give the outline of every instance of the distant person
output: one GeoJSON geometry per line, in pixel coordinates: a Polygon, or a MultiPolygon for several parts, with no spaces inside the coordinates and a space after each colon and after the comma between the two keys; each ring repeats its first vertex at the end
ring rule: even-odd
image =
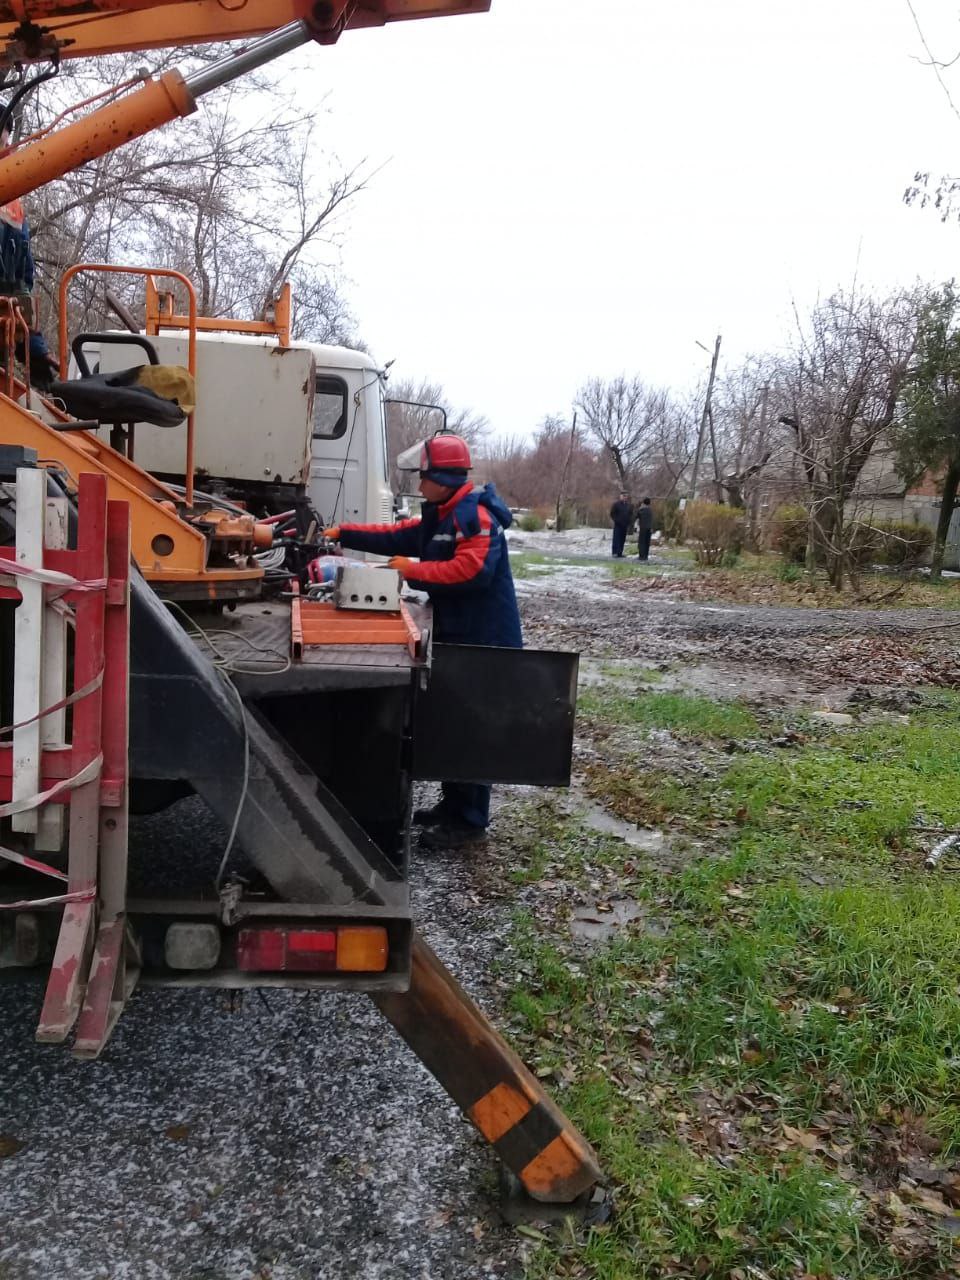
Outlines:
{"type": "Polygon", "coordinates": [[[627,537],[634,520],[634,509],[628,495],[625,491],[621,491],[618,500],[611,506],[610,517],[613,522],[612,549],[613,558],[622,558],[627,537]]]}
{"type": "Polygon", "coordinates": [[[650,497],[644,497],[637,511],[638,541],[638,558],[642,561],[648,561],[653,527],[653,515],[650,497]]]}

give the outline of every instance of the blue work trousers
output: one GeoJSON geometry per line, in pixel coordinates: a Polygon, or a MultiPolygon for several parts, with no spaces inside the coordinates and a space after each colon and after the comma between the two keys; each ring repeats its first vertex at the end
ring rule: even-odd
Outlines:
{"type": "Polygon", "coordinates": [[[491,786],[482,784],[443,782],[442,787],[443,804],[452,822],[461,822],[469,826],[485,829],[489,824],[491,786]]]}
{"type": "Polygon", "coordinates": [[[619,557],[623,556],[625,544],[628,532],[628,526],[623,524],[615,523],[613,527],[612,544],[612,556],[619,557]]]}

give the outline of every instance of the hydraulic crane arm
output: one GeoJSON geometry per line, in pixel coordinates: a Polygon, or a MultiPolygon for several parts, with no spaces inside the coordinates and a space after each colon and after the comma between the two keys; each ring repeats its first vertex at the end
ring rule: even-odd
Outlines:
{"type": "Polygon", "coordinates": [[[233,40],[266,34],[297,20],[306,22],[314,41],[333,44],[345,30],[384,25],[398,20],[486,12],[491,0],[250,0],[230,6],[219,0],[0,0],[0,50],[6,50],[6,62],[28,62],[50,57],[55,48],[63,58],[86,57],[115,52],[233,40]]]}
{"type": "Polygon", "coordinates": [[[151,0],[127,0],[127,8],[118,8],[111,0],[0,0],[0,16],[14,5],[34,15],[80,13],[82,17],[58,17],[42,28],[27,20],[15,28],[8,26],[7,62],[166,45],[186,45],[204,40],[228,40],[264,30],[271,32],[245,50],[186,77],[173,70],[72,123],[0,157],[0,205],[24,195],[169,122],[194,112],[199,97],[310,41],[333,43],[346,28],[380,25],[393,20],[486,11],[491,0],[313,0],[250,0],[236,9],[223,8],[219,0],[193,0],[188,4],[151,0]],[[94,31],[95,48],[87,38],[94,31]],[[67,32],[88,32],[80,38],[67,32]],[[111,43],[103,44],[107,29],[111,43]]]}

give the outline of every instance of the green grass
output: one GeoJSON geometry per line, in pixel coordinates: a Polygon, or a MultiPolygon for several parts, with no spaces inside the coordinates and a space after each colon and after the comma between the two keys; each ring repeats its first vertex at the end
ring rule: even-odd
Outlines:
{"type": "Polygon", "coordinates": [[[736,762],[724,778],[725,803],[730,815],[739,814],[745,824],[739,847],[750,849],[757,857],[844,860],[854,859],[853,872],[862,875],[865,862],[878,861],[885,865],[908,838],[919,814],[926,824],[960,825],[960,788],[950,780],[960,777],[960,723],[954,711],[936,724],[929,715],[908,726],[884,725],[840,735],[829,744],[779,756],[743,758],[736,762]]]}
{"type": "MultiPolygon", "coordinates": [[[[595,1230],[578,1256],[586,1271],[558,1271],[563,1255],[575,1252],[544,1247],[528,1266],[529,1280],[547,1280],[560,1274],[589,1275],[602,1280],[646,1280],[667,1275],[729,1277],[737,1267],[755,1268],[740,1275],[800,1276],[795,1260],[811,1275],[838,1275],[879,1280],[905,1275],[885,1251],[862,1238],[856,1198],[840,1180],[823,1176],[797,1158],[741,1161],[729,1168],[693,1157],[680,1143],[655,1141],[641,1127],[619,1129],[609,1140],[621,1163],[629,1198],[613,1226],[595,1230]]],[[[605,1100],[609,1115],[616,1105],[609,1092],[605,1100]]],[[[597,1097],[604,1097],[603,1082],[598,1082],[597,1097]]],[[[605,1125],[592,1134],[596,1142],[605,1125]]]]}
{"type": "Polygon", "coordinates": [[[808,1124],[819,1109],[833,1105],[849,1108],[856,1122],[881,1121],[894,1107],[928,1114],[928,1125],[953,1151],[960,1150],[960,1055],[960,1002],[956,985],[960,976],[960,891],[952,885],[845,887],[818,891],[791,885],[756,887],[748,909],[731,913],[743,901],[727,899],[724,914],[705,920],[697,906],[671,941],[676,954],[672,995],[661,1007],[660,1041],[689,1070],[719,1084],[739,1087],[753,1081],[780,1099],[780,1111],[795,1124],[808,1124]]]}
{"type": "Polygon", "coordinates": [[[516,579],[526,579],[541,576],[555,572],[562,567],[562,563],[557,561],[553,558],[534,551],[518,552],[510,553],[510,563],[512,575],[516,579]]]}
{"type": "MultiPolygon", "coordinates": [[[[608,1226],[540,1246],[528,1263],[529,1280],[575,1275],[600,1280],[672,1276],[762,1276],[782,1280],[808,1275],[863,1280],[943,1276],[954,1245],[933,1216],[913,1220],[903,1244],[877,1202],[899,1186],[896,1153],[924,1132],[941,1162],[960,1153],[960,884],[946,872],[923,872],[913,823],[960,825],[960,695],[936,694],[904,725],[882,725],[815,740],[797,751],[740,757],[715,777],[636,776],[606,761],[592,772],[593,792],[620,813],[628,801],[684,831],[703,851],[670,875],[615,842],[594,836],[543,802],[519,825],[517,861],[526,885],[565,879],[579,887],[574,899],[626,892],[668,925],[666,933],[636,929],[590,951],[574,950],[542,905],[518,916],[513,938],[517,976],[509,1008],[533,1069],[557,1084],[558,1100],[594,1144],[617,1191],[618,1214],[608,1226]],[[726,1147],[709,1136],[717,1114],[725,1123],[726,1147]]],[[[655,695],[644,695],[638,723],[661,724],[675,713],[655,695]]],[[[678,722],[703,732],[705,710],[685,708],[678,722]]],[[[590,714],[624,714],[622,698],[597,701],[590,714]]]]}
{"type": "Polygon", "coordinates": [[[715,702],[707,698],[671,692],[643,692],[632,695],[602,688],[588,688],[580,695],[578,707],[581,714],[619,726],[634,726],[645,729],[666,729],[678,736],[694,738],[734,738],[760,735],[760,727],[753,714],[740,702],[715,702]]]}
{"type": "Polygon", "coordinates": [[[656,564],[641,562],[637,559],[630,560],[626,559],[620,560],[613,560],[610,564],[611,577],[615,580],[620,580],[637,577],[658,575],[663,572],[662,567],[656,564]]]}

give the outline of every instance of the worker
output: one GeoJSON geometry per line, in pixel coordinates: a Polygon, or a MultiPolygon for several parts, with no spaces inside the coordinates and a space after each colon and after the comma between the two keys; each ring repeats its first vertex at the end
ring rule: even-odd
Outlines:
{"type": "MultiPolygon", "coordinates": [[[[517,648],[522,647],[522,632],[504,532],[513,518],[491,483],[478,490],[467,479],[472,465],[468,443],[453,433],[439,433],[398,456],[398,469],[419,471],[419,486],[424,502],[420,516],[390,525],[341,524],[325,530],[325,536],[349,549],[391,556],[389,566],[399,571],[413,589],[427,592],[433,607],[434,635],[437,642],[517,648]]],[[[427,848],[454,848],[482,841],[489,823],[490,789],[489,785],[444,782],[441,801],[431,808],[415,811],[414,820],[424,827],[420,843],[427,848]]]]}
{"type": "Polygon", "coordinates": [[[618,500],[611,505],[610,516],[613,523],[612,548],[612,557],[617,558],[623,558],[626,539],[635,518],[634,508],[626,491],[621,491],[618,500]]]}
{"type": "MultiPolygon", "coordinates": [[[[16,298],[29,329],[29,347],[31,382],[40,390],[46,390],[58,374],[57,367],[51,356],[43,335],[34,325],[34,311],[33,296],[35,268],[31,249],[29,228],[20,199],[15,198],[0,207],[0,295],[16,298]]],[[[0,151],[5,152],[11,146],[11,135],[6,104],[0,102],[0,119],[5,122],[0,134],[0,151]]],[[[16,357],[23,360],[24,355],[22,335],[17,334],[16,357]]]]}

